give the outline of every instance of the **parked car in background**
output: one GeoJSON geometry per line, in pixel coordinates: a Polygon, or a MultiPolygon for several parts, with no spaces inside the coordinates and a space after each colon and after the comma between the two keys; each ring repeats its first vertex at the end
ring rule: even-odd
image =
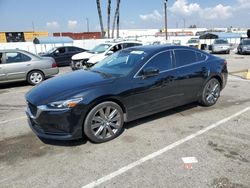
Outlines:
{"type": "Polygon", "coordinates": [[[211,49],[213,54],[214,53],[221,53],[230,54],[230,45],[226,39],[215,39],[213,43],[211,49]]]}
{"type": "Polygon", "coordinates": [[[57,64],[57,66],[65,66],[70,65],[72,56],[79,53],[86,51],[88,50],[86,50],[78,47],[70,46],[65,46],[61,47],[57,47],[53,48],[46,53],[40,53],[39,55],[43,57],[53,57],[55,60],[57,64]]]}
{"type": "Polygon", "coordinates": [[[98,45],[94,48],[92,50],[74,55],[72,58],[71,66],[72,70],[76,70],[90,67],[112,54],[120,50],[131,47],[138,46],[142,45],[142,43],[137,41],[123,41],[121,42],[111,42],[103,43],[98,45]]]}
{"type": "Polygon", "coordinates": [[[94,142],[104,142],[112,139],[116,137],[122,132],[124,122],[128,122],[152,114],[182,105],[197,101],[204,106],[211,106],[215,104],[220,96],[220,92],[226,85],[228,73],[226,60],[220,58],[193,48],[178,46],[169,46],[155,45],[153,46],[144,46],[125,49],[115,53],[96,64],[88,70],[83,70],[77,71],[53,78],[32,89],[26,96],[27,104],[27,115],[31,129],[40,137],[50,139],[70,140],[80,138],[85,135],[94,142]]]}
{"type": "Polygon", "coordinates": [[[198,48],[199,50],[200,46],[200,42],[199,38],[190,38],[192,39],[188,40],[187,44],[185,45],[189,47],[198,48]]]}
{"type": "Polygon", "coordinates": [[[250,38],[246,39],[241,40],[240,44],[238,45],[237,52],[240,54],[250,54],[250,38]]]}
{"type": "Polygon", "coordinates": [[[40,83],[41,82],[46,78],[54,75],[58,73],[59,71],[54,59],[50,57],[40,57],[29,52],[21,50],[0,50],[0,83],[4,83],[8,82],[19,81],[27,80],[31,85],[35,85],[40,83]]]}

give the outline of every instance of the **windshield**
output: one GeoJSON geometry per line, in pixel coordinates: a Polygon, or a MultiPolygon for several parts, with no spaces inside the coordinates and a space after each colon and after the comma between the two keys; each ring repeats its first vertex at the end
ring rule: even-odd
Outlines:
{"type": "Polygon", "coordinates": [[[188,40],[188,43],[198,43],[200,41],[197,39],[192,39],[188,40]]]}
{"type": "Polygon", "coordinates": [[[131,50],[126,50],[120,51],[106,58],[95,65],[89,70],[95,71],[102,72],[102,73],[114,75],[119,76],[125,76],[129,74],[139,63],[141,63],[146,56],[147,54],[143,51],[134,50],[130,49],[131,50]]]}
{"type": "Polygon", "coordinates": [[[215,40],[215,42],[213,43],[218,44],[228,44],[228,41],[226,40],[215,40]]]}
{"type": "Polygon", "coordinates": [[[55,47],[51,49],[47,52],[49,54],[55,51],[56,49],[56,47],[55,47]]]}
{"type": "Polygon", "coordinates": [[[250,45],[250,40],[244,40],[243,43],[245,45],[250,45]]]}
{"type": "Polygon", "coordinates": [[[99,54],[104,52],[110,47],[112,46],[109,44],[101,44],[97,46],[96,47],[89,51],[89,53],[99,54]]]}

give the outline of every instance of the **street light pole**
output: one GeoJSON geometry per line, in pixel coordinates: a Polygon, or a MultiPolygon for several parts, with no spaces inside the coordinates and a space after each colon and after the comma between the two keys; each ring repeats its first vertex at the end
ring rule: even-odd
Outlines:
{"type": "Polygon", "coordinates": [[[164,0],[164,4],[165,16],[165,32],[166,40],[168,40],[168,30],[167,25],[168,27],[167,22],[167,1],[169,0],[164,0]]]}
{"type": "Polygon", "coordinates": [[[88,16],[86,19],[87,31],[88,33],[89,31],[89,21],[88,16]]]}

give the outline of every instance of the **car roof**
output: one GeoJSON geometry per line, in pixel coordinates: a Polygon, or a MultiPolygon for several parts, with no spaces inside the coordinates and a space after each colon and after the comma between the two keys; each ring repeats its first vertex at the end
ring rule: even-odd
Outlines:
{"type": "Polygon", "coordinates": [[[110,45],[118,44],[129,43],[133,43],[142,44],[142,42],[138,41],[108,41],[104,43],[101,44],[112,44],[110,45]]]}
{"type": "Polygon", "coordinates": [[[23,53],[27,52],[27,51],[19,49],[2,49],[4,50],[0,50],[0,52],[3,52],[1,53],[6,52],[25,52],[23,53]]]}
{"type": "Polygon", "coordinates": [[[136,46],[128,49],[133,50],[140,51],[144,51],[148,53],[156,53],[167,50],[180,49],[187,49],[197,51],[201,51],[195,48],[183,46],[175,45],[146,45],[144,46],[136,46]]]}

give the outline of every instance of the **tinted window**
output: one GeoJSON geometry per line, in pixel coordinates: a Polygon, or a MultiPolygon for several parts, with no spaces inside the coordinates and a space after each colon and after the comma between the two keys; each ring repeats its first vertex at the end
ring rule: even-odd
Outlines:
{"type": "Polygon", "coordinates": [[[197,57],[197,61],[205,61],[206,59],[206,55],[202,53],[196,52],[197,57]]]}
{"type": "Polygon", "coordinates": [[[67,48],[68,52],[74,52],[78,50],[74,47],[69,47],[67,48]]]}
{"type": "Polygon", "coordinates": [[[127,48],[141,45],[142,44],[136,43],[124,43],[123,46],[123,48],[127,48]]]}
{"type": "Polygon", "coordinates": [[[24,54],[16,52],[7,52],[6,55],[6,63],[10,63],[25,62],[30,61],[31,59],[30,57],[24,54]]]}
{"type": "Polygon", "coordinates": [[[193,63],[197,61],[196,58],[196,53],[194,51],[186,50],[175,50],[176,68],[177,67],[188,65],[193,63]]]}
{"type": "Polygon", "coordinates": [[[250,45],[250,40],[243,40],[243,44],[246,45],[250,45]]]}
{"type": "Polygon", "coordinates": [[[65,48],[60,48],[56,51],[58,51],[58,53],[63,54],[61,53],[65,53],[66,49],[65,51],[65,48]]]}
{"type": "Polygon", "coordinates": [[[164,71],[172,68],[171,53],[170,51],[166,51],[168,52],[164,52],[159,54],[152,59],[150,61],[145,67],[145,68],[148,67],[154,67],[159,69],[159,71],[164,71]]]}

